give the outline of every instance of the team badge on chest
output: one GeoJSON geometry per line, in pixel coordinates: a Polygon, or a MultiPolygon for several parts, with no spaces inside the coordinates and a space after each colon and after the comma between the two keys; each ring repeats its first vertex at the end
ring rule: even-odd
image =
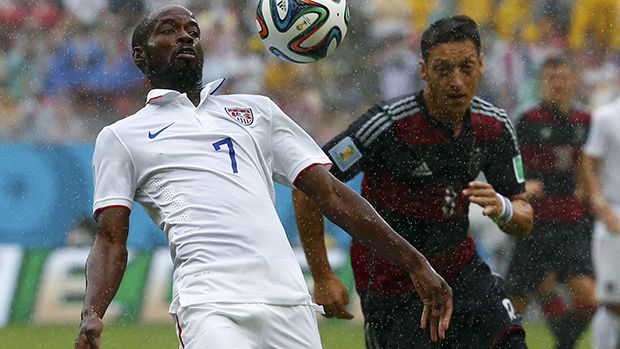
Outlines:
{"type": "Polygon", "coordinates": [[[239,122],[240,123],[245,126],[248,126],[252,124],[254,120],[253,114],[251,108],[224,108],[228,115],[239,122]]]}

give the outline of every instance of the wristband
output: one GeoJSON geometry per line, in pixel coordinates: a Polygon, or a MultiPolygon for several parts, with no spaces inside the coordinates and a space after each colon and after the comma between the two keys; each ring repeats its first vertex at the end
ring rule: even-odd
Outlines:
{"type": "Polygon", "coordinates": [[[496,193],[496,195],[500,200],[502,204],[502,208],[500,214],[493,220],[497,223],[502,223],[502,224],[506,223],[510,221],[513,215],[513,209],[511,201],[509,199],[498,193],[496,193]]]}

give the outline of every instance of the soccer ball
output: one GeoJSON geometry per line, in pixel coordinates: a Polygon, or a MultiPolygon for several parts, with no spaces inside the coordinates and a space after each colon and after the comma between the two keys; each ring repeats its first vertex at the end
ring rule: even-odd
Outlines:
{"type": "Polygon", "coordinates": [[[330,54],[339,46],[346,34],[349,20],[349,11],[345,0],[259,0],[256,19],[259,35],[268,49],[277,56],[285,60],[296,63],[310,63],[324,58],[330,54]]]}

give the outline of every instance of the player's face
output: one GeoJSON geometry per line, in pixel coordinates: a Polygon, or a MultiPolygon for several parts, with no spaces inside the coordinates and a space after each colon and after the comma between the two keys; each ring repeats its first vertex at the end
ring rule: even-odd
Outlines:
{"type": "Polygon", "coordinates": [[[200,86],[202,82],[202,71],[204,55],[200,39],[200,30],[197,22],[192,13],[185,8],[172,6],[163,10],[155,17],[144,53],[144,61],[147,68],[147,75],[157,81],[164,82],[173,86],[200,86]]]}
{"type": "Polygon", "coordinates": [[[539,84],[543,100],[548,103],[558,105],[569,102],[572,97],[573,92],[576,86],[576,77],[571,67],[564,65],[554,67],[546,67],[541,71],[539,84]]]}
{"type": "Polygon", "coordinates": [[[431,112],[442,114],[437,116],[455,117],[459,118],[463,116],[469,105],[476,91],[479,79],[483,72],[482,54],[478,52],[473,41],[469,39],[452,43],[442,43],[432,48],[426,62],[420,60],[421,75],[426,84],[424,93],[426,102],[431,112]]]}

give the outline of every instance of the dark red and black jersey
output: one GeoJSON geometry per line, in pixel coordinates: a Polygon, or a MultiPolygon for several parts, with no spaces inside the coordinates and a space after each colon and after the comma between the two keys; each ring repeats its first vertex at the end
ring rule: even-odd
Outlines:
{"type": "MultiPolygon", "coordinates": [[[[463,132],[456,137],[450,126],[439,121],[428,113],[421,92],[378,103],[367,111],[346,130],[325,145],[324,149],[334,163],[331,172],[342,181],[347,181],[363,170],[362,193],[393,228],[426,256],[440,274],[448,279],[454,277],[472,256],[474,248],[473,240],[468,235],[468,200],[461,191],[482,172],[497,191],[507,197],[524,192],[519,149],[515,130],[504,111],[478,98],[474,98],[464,119],[463,132]]],[[[414,290],[408,274],[377,255],[371,254],[365,246],[354,240],[351,247],[351,257],[357,286],[384,294],[398,294],[414,290]]]]}
{"type": "Polygon", "coordinates": [[[577,221],[582,218],[584,207],[575,194],[576,172],[578,168],[582,147],[587,137],[590,121],[590,113],[573,108],[567,115],[561,115],[552,108],[541,105],[525,112],[517,123],[517,127],[526,179],[537,179],[542,181],[545,193],[545,197],[531,202],[535,215],[535,221],[542,222],[568,222],[577,221]]]}

